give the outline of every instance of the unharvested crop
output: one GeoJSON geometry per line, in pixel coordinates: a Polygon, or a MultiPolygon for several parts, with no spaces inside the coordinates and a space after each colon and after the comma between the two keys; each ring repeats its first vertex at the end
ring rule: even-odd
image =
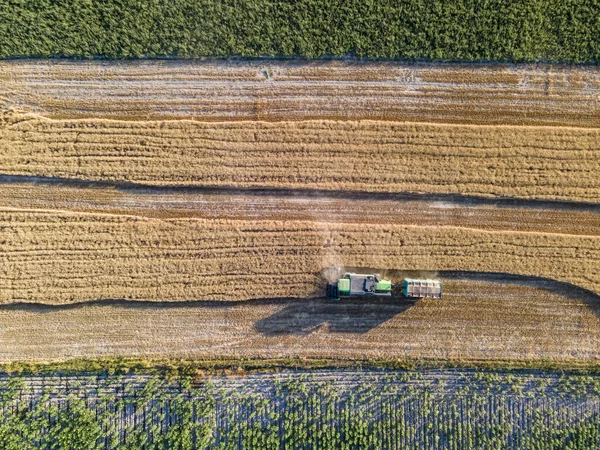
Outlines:
{"type": "Polygon", "coordinates": [[[532,0],[525,2],[498,0],[491,2],[460,0],[449,2],[434,2],[422,0],[405,0],[401,2],[366,2],[362,0],[300,0],[296,1],[276,0],[173,0],[169,1],[149,0],[142,3],[132,0],[89,2],[78,0],[48,2],[38,1],[0,3],[0,23],[7,24],[0,29],[0,57],[48,57],[53,56],[127,58],[162,56],[196,57],[201,56],[297,56],[310,57],[357,55],[361,57],[464,60],[547,61],[594,63],[600,61],[598,7],[594,0],[532,0]]]}
{"type": "Polygon", "coordinates": [[[31,115],[5,114],[0,130],[1,174],[129,182],[157,185],[180,185],[290,188],[390,192],[455,193],[473,195],[555,199],[592,202],[600,200],[600,129],[443,125],[373,121],[233,122],[203,123],[191,121],[128,122],[104,120],[50,120],[31,115]]]}
{"type": "Polygon", "coordinates": [[[4,303],[20,301],[55,303],[69,303],[104,298],[127,298],[149,300],[244,299],[266,297],[310,296],[322,292],[321,269],[329,265],[378,267],[384,269],[462,270],[500,272],[540,276],[575,284],[598,293],[600,289],[600,238],[596,236],[576,236],[546,233],[491,231],[453,227],[441,227],[273,221],[240,221],[193,219],[156,220],[106,214],[92,214],[49,211],[2,209],[0,217],[3,253],[0,262],[0,301],[4,303]]]}

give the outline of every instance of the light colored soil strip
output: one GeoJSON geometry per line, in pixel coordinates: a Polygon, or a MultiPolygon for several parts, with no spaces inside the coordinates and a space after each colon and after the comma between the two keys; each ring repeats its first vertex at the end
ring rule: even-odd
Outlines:
{"type": "Polygon", "coordinates": [[[453,123],[566,125],[589,127],[600,124],[600,70],[595,67],[586,67],[479,64],[423,64],[328,62],[219,62],[179,61],[95,62],[18,60],[0,62],[0,109],[16,108],[57,118],[96,117],[134,119],[195,118],[203,120],[241,119],[264,120],[349,119],[371,118],[384,120],[453,123]]]}
{"type": "Polygon", "coordinates": [[[0,129],[0,174],[143,183],[155,185],[256,187],[384,192],[405,192],[552,199],[586,202],[600,202],[600,129],[413,124],[380,121],[236,122],[154,121],[134,122],[103,120],[51,120],[32,115],[4,114],[0,129]]]}

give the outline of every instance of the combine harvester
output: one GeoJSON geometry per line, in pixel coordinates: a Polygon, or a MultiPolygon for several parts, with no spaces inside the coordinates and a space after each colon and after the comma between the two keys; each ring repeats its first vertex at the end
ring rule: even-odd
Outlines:
{"type": "Polygon", "coordinates": [[[393,285],[391,281],[383,279],[377,274],[359,274],[347,272],[335,283],[329,283],[327,286],[327,297],[332,299],[339,300],[343,297],[364,296],[391,296],[393,288],[401,288],[402,293],[405,297],[412,298],[442,298],[442,285],[441,281],[424,279],[424,280],[405,278],[400,284],[393,285]]]}

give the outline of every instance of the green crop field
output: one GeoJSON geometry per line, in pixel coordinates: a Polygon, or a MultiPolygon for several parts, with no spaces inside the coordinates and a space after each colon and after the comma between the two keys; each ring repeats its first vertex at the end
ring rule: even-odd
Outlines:
{"type": "Polygon", "coordinates": [[[245,56],[319,57],[352,55],[371,58],[525,61],[545,61],[597,63],[600,59],[600,3],[596,0],[376,0],[65,0],[6,0],[0,3],[0,57],[47,57],[51,56],[129,58],[170,56],[188,57],[240,55],[245,56]]]}
{"type": "Polygon", "coordinates": [[[189,449],[195,448],[241,449],[456,449],[471,448],[502,449],[596,449],[600,444],[598,421],[600,410],[600,377],[546,372],[514,372],[448,370],[444,371],[322,371],[261,374],[238,378],[214,377],[202,381],[185,378],[166,379],[141,375],[113,376],[46,376],[10,377],[0,380],[0,447],[4,449],[62,448],[91,449],[189,449]]]}

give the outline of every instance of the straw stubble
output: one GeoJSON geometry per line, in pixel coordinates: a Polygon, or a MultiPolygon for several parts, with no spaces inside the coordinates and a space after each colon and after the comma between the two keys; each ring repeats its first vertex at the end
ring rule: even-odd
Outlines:
{"type": "Polygon", "coordinates": [[[299,221],[176,219],[166,220],[99,214],[3,209],[0,218],[3,254],[0,264],[0,299],[1,303],[32,302],[60,304],[110,298],[161,301],[199,300],[241,300],[255,298],[322,296],[324,282],[320,276],[321,269],[330,265],[392,269],[500,272],[544,277],[575,284],[598,293],[600,289],[600,237],[539,233],[496,231],[451,227],[326,223],[299,221]]]}
{"type": "Polygon", "coordinates": [[[382,192],[402,192],[533,198],[587,202],[600,201],[600,129],[498,126],[439,125],[374,121],[236,122],[205,123],[190,121],[125,122],[106,120],[50,120],[31,115],[6,114],[0,130],[0,158],[3,162],[0,173],[12,175],[138,183],[154,185],[254,187],[382,192]]]}

